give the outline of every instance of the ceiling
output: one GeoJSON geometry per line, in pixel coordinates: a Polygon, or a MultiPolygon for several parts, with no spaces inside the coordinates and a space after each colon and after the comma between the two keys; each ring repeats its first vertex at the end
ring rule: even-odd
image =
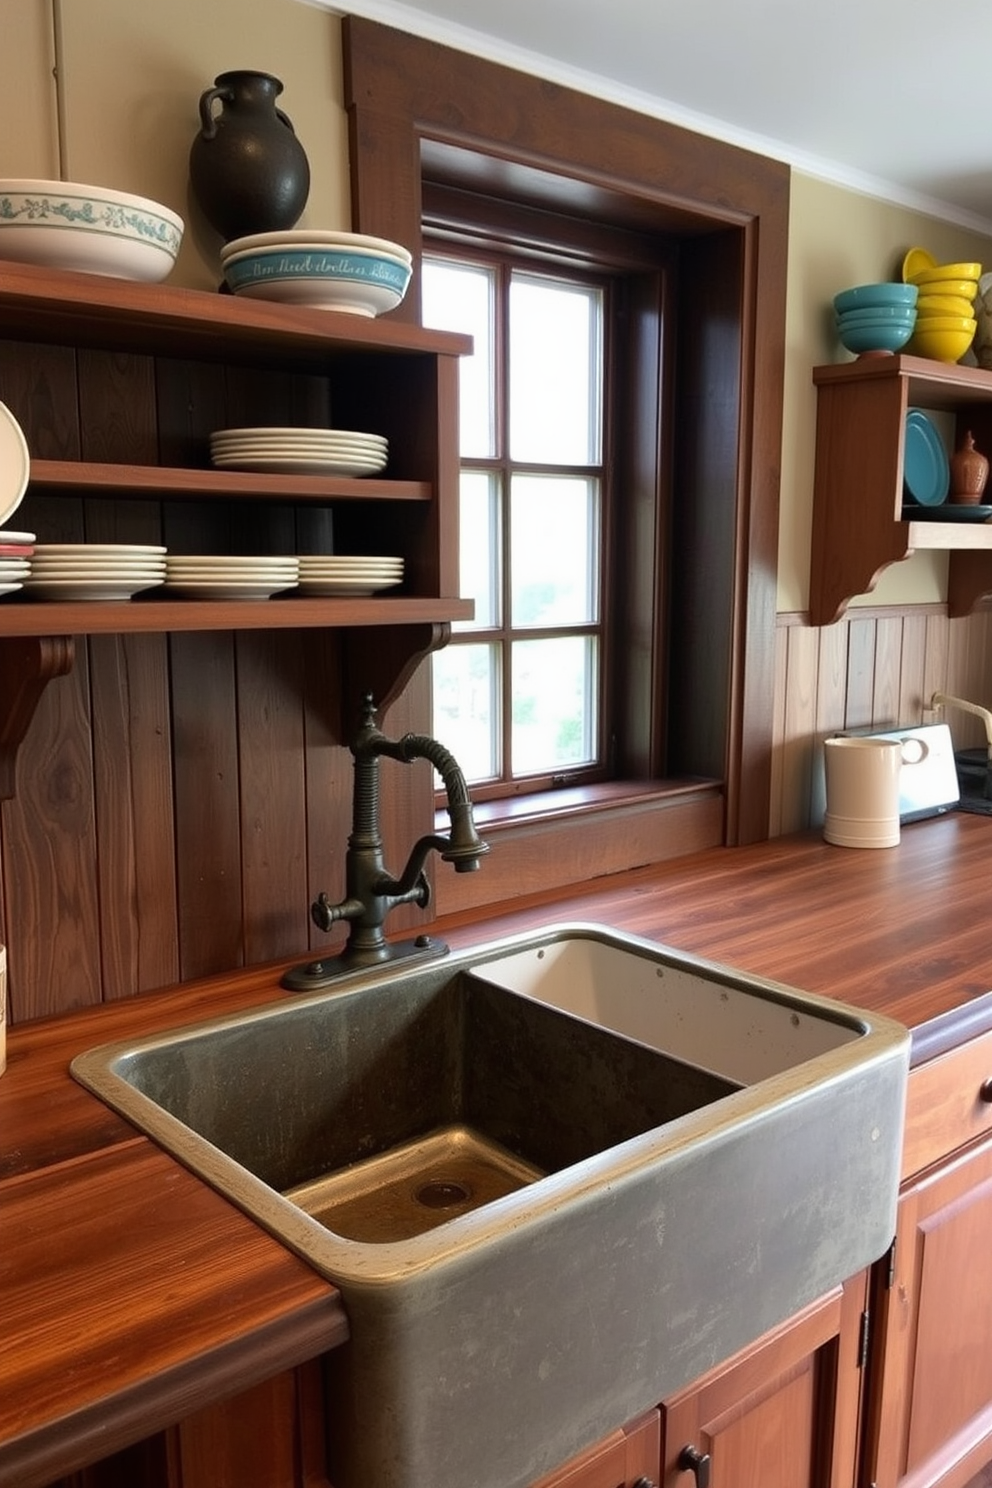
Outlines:
{"type": "Polygon", "coordinates": [[[429,0],[413,5],[394,0],[309,0],[337,13],[351,12],[617,102],[785,161],[802,171],[992,235],[992,4],[987,0],[957,0],[950,10],[925,0],[716,0],[429,0]]]}

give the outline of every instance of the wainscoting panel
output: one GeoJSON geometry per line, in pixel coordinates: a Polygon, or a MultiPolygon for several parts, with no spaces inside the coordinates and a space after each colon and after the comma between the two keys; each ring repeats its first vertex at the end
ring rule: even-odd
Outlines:
{"type": "MultiPolygon", "coordinates": [[[[983,609],[965,618],[949,620],[942,604],[905,608],[854,609],[832,626],[813,628],[803,614],[778,615],[773,771],[769,821],[771,837],[802,829],[822,819],[822,740],[837,729],[921,724],[935,719],[929,710],[931,697],[937,689],[992,709],[992,609],[983,609]]],[[[981,721],[956,709],[946,714],[956,748],[976,747],[986,741],[981,721]]]]}

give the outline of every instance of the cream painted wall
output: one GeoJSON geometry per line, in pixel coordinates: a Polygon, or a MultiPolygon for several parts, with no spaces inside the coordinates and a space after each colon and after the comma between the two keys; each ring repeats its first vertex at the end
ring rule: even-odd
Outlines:
{"type": "MultiPolygon", "coordinates": [[[[219,72],[243,66],[271,71],[286,85],[281,101],[308,153],[312,174],[311,195],[301,226],[350,226],[346,120],[342,103],[340,19],[296,0],[165,0],[155,5],[128,0],[3,0],[0,31],[6,84],[0,95],[0,175],[71,179],[135,191],[167,204],[187,219],[187,233],[173,283],[212,289],[218,280],[217,235],[200,219],[188,196],[187,152],[198,128],[197,100],[219,72]],[[60,64],[58,99],[52,73],[57,38],[60,64]]],[[[815,408],[811,366],[846,356],[830,331],[830,301],[839,288],[896,274],[905,248],[919,242],[941,258],[992,260],[992,242],[933,219],[796,174],[792,180],[780,547],[779,610],[803,610],[807,607],[815,408]]],[[[920,602],[945,598],[946,557],[922,553],[884,574],[870,602],[920,602]]]]}
{"type": "MultiPolygon", "coordinates": [[[[792,178],[786,337],[786,366],[779,559],[779,611],[804,611],[808,604],[816,397],[810,374],[814,365],[852,359],[838,341],[832,327],[832,298],[839,290],[855,285],[899,277],[905,249],[918,243],[943,262],[978,261],[992,267],[992,239],[907,210],[795,173],[792,178]]],[[[947,556],[939,553],[919,553],[884,572],[871,595],[854,602],[888,605],[946,600],[947,556]]]]}
{"type": "Polygon", "coordinates": [[[219,72],[247,67],[274,73],[285,85],[280,101],[306,150],[311,166],[311,194],[300,226],[350,227],[346,116],[342,104],[340,20],[324,11],[288,0],[170,0],[166,3],[138,3],[134,0],[4,0],[0,30],[5,66],[5,87],[0,93],[0,176],[72,180],[132,191],[169,205],[187,221],[187,232],[172,282],[196,288],[214,288],[219,276],[216,253],[221,240],[198,214],[188,195],[188,152],[199,127],[198,99],[219,72]],[[60,153],[52,65],[58,37],[62,136],[60,153]]]}

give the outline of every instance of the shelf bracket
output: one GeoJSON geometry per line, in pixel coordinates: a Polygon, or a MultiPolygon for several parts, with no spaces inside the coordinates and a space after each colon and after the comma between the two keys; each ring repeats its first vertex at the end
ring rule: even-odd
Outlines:
{"type": "Polygon", "coordinates": [[[404,689],[420,663],[433,652],[445,646],[450,638],[451,626],[449,621],[414,625],[392,625],[350,629],[344,633],[345,655],[345,715],[357,714],[362,697],[371,692],[381,716],[404,689]]]}
{"type": "Polygon", "coordinates": [[[992,592],[992,550],[964,549],[950,553],[948,588],[948,613],[951,618],[966,616],[974,611],[992,592]]]}
{"type": "Polygon", "coordinates": [[[0,799],[9,799],[15,794],[15,775],[17,755],[46,686],[51,680],[70,673],[75,657],[75,642],[72,636],[14,637],[0,637],[0,799]]]}

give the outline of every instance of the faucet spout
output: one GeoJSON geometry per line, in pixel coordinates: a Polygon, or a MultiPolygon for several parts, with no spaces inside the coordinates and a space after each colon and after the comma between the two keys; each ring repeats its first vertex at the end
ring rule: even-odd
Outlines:
{"type": "Polygon", "coordinates": [[[320,930],[328,931],[340,920],[349,924],[348,938],[340,955],[293,969],[282,982],[295,990],[317,988],[356,969],[375,966],[403,955],[442,955],[447,948],[425,937],[399,947],[386,941],[384,929],[388,914],[398,905],[413,903],[426,908],[430,898],[430,886],[424,868],[429,853],[434,850],[458,872],[475,871],[488,848],[475,827],[471,802],[464,774],[453,755],[437,739],[411,732],[396,740],[389,739],[376,725],[374,699],[366,695],[359,729],[351,748],[355,767],[352,827],[346,854],[346,897],[334,905],[322,892],[311,907],[311,917],[320,930]],[[449,835],[430,834],[417,840],[398,879],[385,868],[379,818],[379,761],[384,756],[406,764],[418,759],[428,760],[442,777],[451,824],[449,835]]]}

